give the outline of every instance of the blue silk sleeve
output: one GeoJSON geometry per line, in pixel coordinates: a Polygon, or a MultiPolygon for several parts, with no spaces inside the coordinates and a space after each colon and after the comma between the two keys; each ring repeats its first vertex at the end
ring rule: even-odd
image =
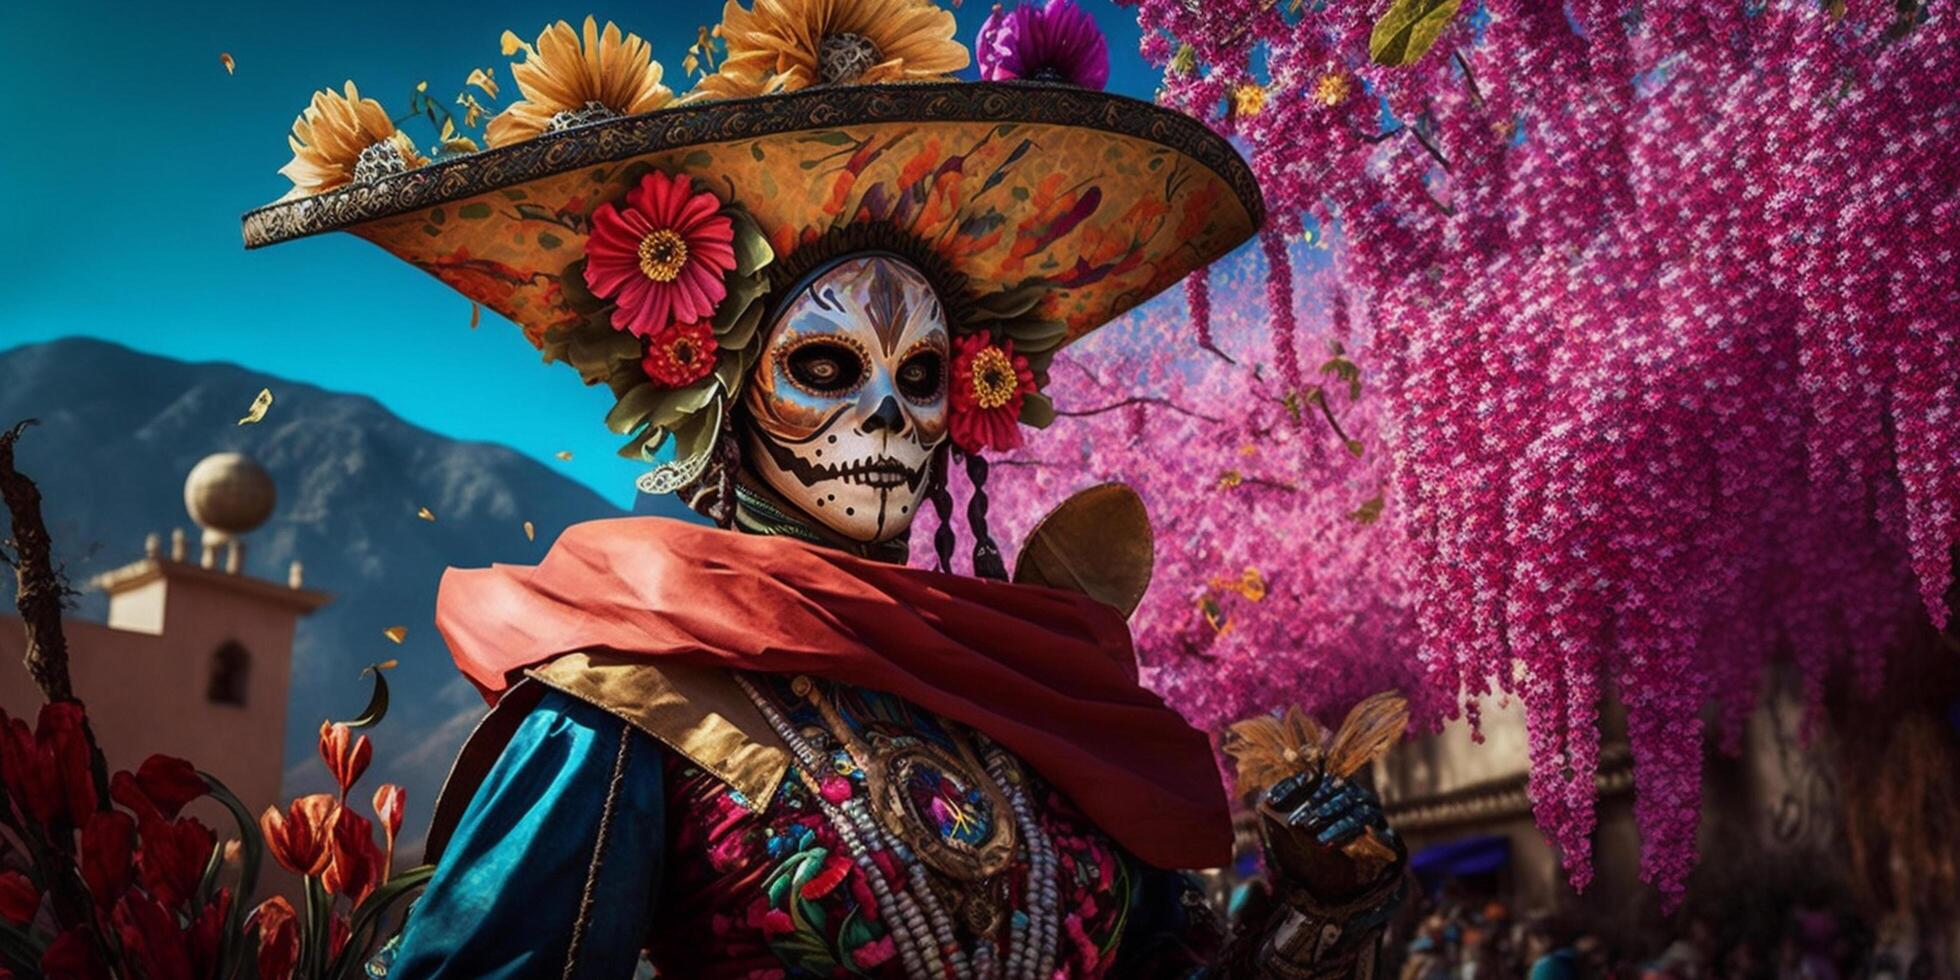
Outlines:
{"type": "Polygon", "coordinates": [[[661,748],[651,738],[596,707],[552,691],[526,717],[475,794],[443,854],[428,889],[415,906],[389,977],[404,980],[472,980],[547,976],[595,980],[623,980],[633,975],[656,895],[665,839],[661,748]]]}

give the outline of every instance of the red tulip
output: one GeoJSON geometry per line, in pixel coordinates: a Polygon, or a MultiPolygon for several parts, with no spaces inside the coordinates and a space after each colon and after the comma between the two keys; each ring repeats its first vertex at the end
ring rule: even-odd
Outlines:
{"type": "Polygon", "coordinates": [[[126,894],[117,904],[112,917],[125,954],[148,980],[190,980],[193,976],[185,938],[179,929],[175,915],[149,896],[133,891],[126,894]]]}
{"type": "Polygon", "coordinates": [[[41,965],[46,980],[109,980],[109,972],[97,955],[92,934],[86,927],[78,926],[60,934],[48,947],[43,954],[41,965]]]}
{"type": "Polygon", "coordinates": [[[40,714],[36,737],[53,766],[60,785],[69,821],[78,827],[97,808],[98,800],[91,761],[92,753],[85,730],[84,708],[77,701],[58,701],[44,705],[40,714]]]}
{"type": "Polygon", "coordinates": [[[338,914],[334,914],[330,917],[329,926],[329,937],[328,950],[329,956],[337,956],[344,949],[351,938],[351,929],[347,920],[338,914]]]}
{"type": "Polygon", "coordinates": [[[214,897],[191,923],[188,936],[190,956],[194,977],[214,977],[218,975],[218,958],[225,932],[225,926],[231,910],[231,895],[228,889],[220,888],[214,897]]]}
{"type": "Polygon", "coordinates": [[[260,826],[269,852],[284,868],[304,876],[317,876],[325,870],[330,857],[327,846],[329,825],[338,807],[331,795],[313,794],[292,801],[286,814],[282,815],[276,807],[268,807],[260,819],[260,826]]]}
{"type": "Polygon", "coordinates": [[[142,788],[136,777],[128,771],[118,771],[110,777],[110,795],[112,800],[134,814],[140,823],[150,819],[164,819],[164,814],[142,788]]]}
{"type": "Polygon", "coordinates": [[[299,940],[296,913],[285,897],[276,896],[262,903],[252,914],[252,925],[256,927],[259,940],[257,965],[260,980],[289,980],[298,960],[299,940]]]}
{"type": "Polygon", "coordinates": [[[350,728],[342,723],[323,722],[319,736],[319,752],[340,787],[342,801],[371,762],[372,746],[365,734],[354,739],[350,728]]]}
{"type": "Polygon", "coordinates": [[[63,812],[64,800],[58,774],[49,755],[24,721],[8,718],[0,735],[0,773],[4,778],[7,793],[23,816],[46,828],[63,812]]]}
{"type": "Polygon", "coordinates": [[[132,857],[136,831],[136,819],[118,810],[101,810],[90,815],[81,833],[80,863],[83,879],[98,906],[106,909],[115,904],[129,885],[132,872],[132,857]]]}
{"type": "Polygon", "coordinates": [[[173,911],[182,908],[193,895],[216,846],[215,833],[192,817],[174,820],[144,819],[140,827],[141,847],[137,856],[137,866],[141,883],[163,906],[173,911]]]}
{"type": "Polygon", "coordinates": [[[375,813],[383,828],[386,844],[383,869],[384,878],[392,871],[392,855],[396,837],[403,823],[405,808],[405,791],[396,784],[384,783],[376,790],[373,800],[375,813]]]}
{"type": "Polygon", "coordinates": [[[372,839],[372,824],[352,810],[342,808],[335,816],[330,834],[331,861],[322,880],[330,894],[347,895],[356,907],[378,885],[382,858],[372,839]]]}
{"type": "Polygon", "coordinates": [[[157,754],[148,757],[139,767],[134,778],[136,783],[147,799],[151,801],[164,817],[174,819],[188,803],[209,793],[209,786],[191,763],[183,759],[157,754]]]}
{"type": "Polygon", "coordinates": [[[41,895],[31,880],[19,871],[0,872],[0,919],[16,926],[25,926],[35,918],[41,903],[41,895]]]}

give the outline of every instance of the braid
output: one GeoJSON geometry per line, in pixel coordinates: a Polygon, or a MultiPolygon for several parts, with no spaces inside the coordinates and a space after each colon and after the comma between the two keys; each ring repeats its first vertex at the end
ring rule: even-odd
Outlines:
{"type": "Polygon", "coordinates": [[[950,463],[950,450],[942,448],[933,460],[928,480],[927,494],[933,505],[938,517],[938,526],[934,535],[934,545],[938,560],[937,569],[942,572],[951,572],[953,554],[957,543],[952,518],[953,500],[947,488],[948,470],[950,463]]]}
{"type": "Polygon", "coordinates": [[[988,501],[983,490],[989,466],[979,454],[969,454],[966,458],[967,473],[972,486],[972,494],[967,511],[968,525],[975,538],[973,557],[974,574],[978,577],[1005,581],[1008,577],[999,549],[990,536],[987,525],[988,501]]]}
{"type": "Polygon", "coordinates": [[[713,517],[717,525],[724,530],[733,529],[737,512],[736,493],[736,476],[741,464],[740,442],[732,411],[724,413],[716,451],[718,456],[718,499],[715,503],[713,517]]]}

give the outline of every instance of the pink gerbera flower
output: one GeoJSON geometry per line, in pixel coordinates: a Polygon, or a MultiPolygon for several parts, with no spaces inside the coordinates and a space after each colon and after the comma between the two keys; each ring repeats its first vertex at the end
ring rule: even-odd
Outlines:
{"type": "Polygon", "coordinates": [[[673,325],[707,321],[726,294],[725,275],[736,267],[731,219],[721,212],[721,202],[710,191],[693,192],[690,177],[651,171],[626,196],[623,208],[604,203],[593,214],[584,277],[593,294],[613,301],[612,326],[648,338],[673,325]]]}
{"type": "Polygon", "coordinates": [[[1004,450],[1021,446],[1018,417],[1026,395],[1036,391],[1036,381],[1025,357],[1014,355],[1011,340],[996,346],[985,332],[958,338],[951,376],[951,435],[958,448],[970,453],[985,449],[1004,450]]]}

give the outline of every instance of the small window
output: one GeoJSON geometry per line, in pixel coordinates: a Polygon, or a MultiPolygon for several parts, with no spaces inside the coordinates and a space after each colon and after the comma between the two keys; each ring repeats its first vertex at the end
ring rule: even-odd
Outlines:
{"type": "Polygon", "coordinates": [[[246,699],[250,656],[244,647],[235,641],[227,641],[213,654],[207,696],[212,703],[244,706],[246,699]]]}

